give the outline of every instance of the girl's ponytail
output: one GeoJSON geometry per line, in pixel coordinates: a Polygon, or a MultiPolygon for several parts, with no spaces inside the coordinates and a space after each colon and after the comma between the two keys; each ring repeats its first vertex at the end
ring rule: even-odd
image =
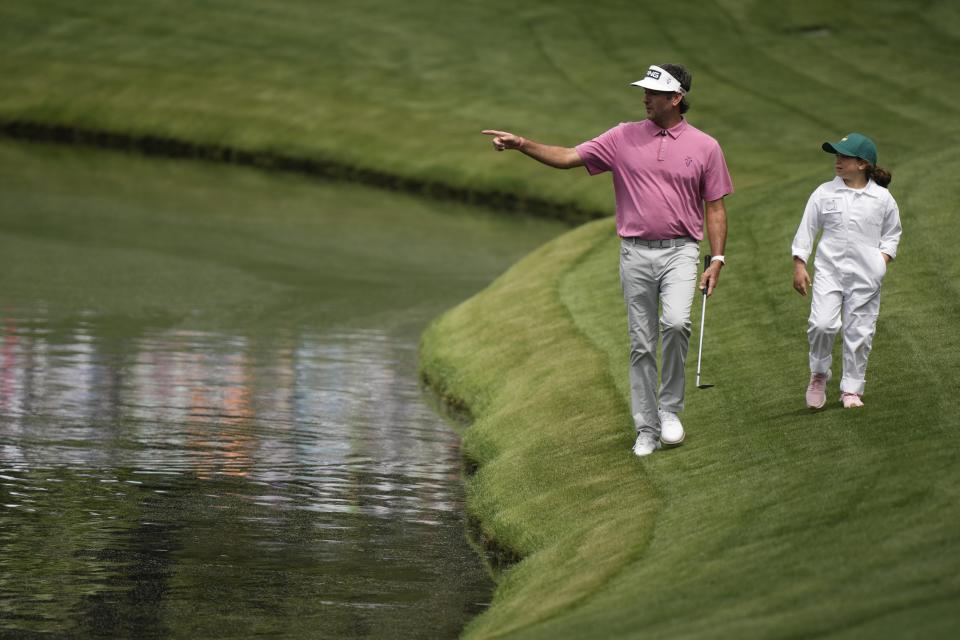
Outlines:
{"type": "Polygon", "coordinates": [[[886,188],[892,180],[892,176],[891,172],[878,166],[870,165],[866,171],[866,176],[880,186],[886,188]]]}

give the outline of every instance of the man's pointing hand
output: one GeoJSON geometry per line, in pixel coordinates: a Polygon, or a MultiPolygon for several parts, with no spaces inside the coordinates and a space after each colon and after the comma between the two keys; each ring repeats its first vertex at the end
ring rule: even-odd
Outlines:
{"type": "Polygon", "coordinates": [[[492,141],[494,148],[498,151],[502,151],[508,149],[520,149],[525,141],[524,138],[508,132],[493,130],[485,130],[481,132],[486,135],[494,136],[492,141]]]}

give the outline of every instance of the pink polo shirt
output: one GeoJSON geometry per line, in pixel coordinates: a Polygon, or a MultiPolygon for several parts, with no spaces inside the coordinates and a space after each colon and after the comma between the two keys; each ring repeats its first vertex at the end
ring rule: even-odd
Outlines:
{"type": "Polygon", "coordinates": [[[716,140],[691,125],[685,119],[671,129],[663,130],[650,120],[622,123],[593,139],[577,146],[577,151],[591,175],[611,170],[615,187],[617,232],[622,237],[637,237],[650,240],[668,239],[685,236],[703,240],[704,202],[716,200],[733,192],[732,183],[721,148],[716,140]]]}

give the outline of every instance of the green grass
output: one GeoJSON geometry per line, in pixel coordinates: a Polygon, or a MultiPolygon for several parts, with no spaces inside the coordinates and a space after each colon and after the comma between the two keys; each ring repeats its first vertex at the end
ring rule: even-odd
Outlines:
{"type": "Polygon", "coordinates": [[[480,129],[507,128],[556,144],[576,144],[621,121],[643,118],[640,92],[628,86],[651,60],[683,60],[694,72],[691,120],[717,137],[729,152],[739,187],[809,172],[816,150],[809,142],[860,126],[880,140],[881,157],[902,158],[960,131],[957,103],[950,99],[959,19],[950,2],[857,2],[838,7],[827,1],[768,3],[733,0],[663,4],[627,2],[451,2],[429,0],[395,3],[374,0],[340,3],[294,0],[266,3],[255,0],[170,0],[145,4],[110,0],[80,5],[62,0],[11,0],[0,5],[0,122],[24,121],[161,137],[325,160],[472,189],[505,192],[579,204],[589,210],[609,210],[612,198],[605,180],[576,180],[492,153],[480,129]],[[808,35],[804,28],[827,24],[830,36],[808,35]]]}
{"type": "Polygon", "coordinates": [[[468,483],[471,510],[491,537],[525,558],[502,576],[494,606],[467,629],[472,637],[949,637],[960,623],[960,471],[957,463],[958,263],[954,256],[960,132],[960,12],[952,2],[715,1],[711,2],[443,2],[269,3],[237,1],[130,3],[5,2],[0,9],[0,122],[24,121],[179,139],[335,161],[402,176],[612,210],[610,179],[550,170],[512,154],[493,154],[479,130],[502,127],[550,143],[572,145],[642,113],[639,93],[627,86],[651,62],[682,61],[695,73],[689,121],[717,137],[725,150],[738,192],[727,201],[730,218],[729,266],[709,307],[704,375],[717,388],[689,393],[686,445],[641,461],[631,458],[626,385],[626,337],[611,220],[589,224],[536,251],[480,295],[442,317],[425,336],[422,367],[435,384],[468,404],[477,420],[463,440],[466,453],[481,464],[468,483]],[[855,129],[878,140],[881,164],[891,168],[905,228],[900,258],[889,268],[863,412],[806,412],[801,399],[806,376],[805,321],[809,304],[790,288],[789,244],[808,194],[832,173],[819,144],[855,129]]]}
{"type": "MultiPolygon", "coordinates": [[[[939,243],[936,225],[911,224],[902,256],[889,271],[863,412],[841,411],[833,383],[830,409],[814,414],[804,408],[806,302],[789,289],[788,237],[751,247],[751,237],[733,237],[728,254],[737,257],[708,308],[705,377],[716,389],[688,392],[686,444],[641,461],[633,458],[626,374],[627,341],[609,221],[598,221],[560,238],[524,260],[484,292],[446,315],[427,334],[421,356],[428,375],[435,371],[445,391],[476,408],[477,421],[465,435],[465,452],[481,464],[469,483],[470,506],[490,536],[528,558],[503,576],[495,606],[470,627],[473,637],[576,638],[641,637],[950,637],[960,620],[956,604],[960,591],[960,475],[956,410],[952,408],[960,343],[955,334],[958,303],[948,295],[930,295],[944,281],[960,277],[956,263],[941,262],[941,252],[916,250],[939,243]]],[[[760,189],[741,198],[738,214],[759,222],[772,216],[770,238],[793,221],[801,208],[771,213],[760,189]]],[[[932,170],[925,175],[904,169],[904,202],[944,188],[946,198],[960,195],[932,170]]]]}
{"type": "MultiPolygon", "coordinates": [[[[471,508],[491,536],[527,558],[502,577],[495,606],[468,629],[468,637],[571,638],[650,637],[952,637],[960,623],[960,478],[956,397],[960,342],[956,336],[958,263],[950,255],[959,226],[951,210],[960,190],[951,176],[960,165],[956,150],[956,71],[944,71],[937,100],[906,91],[890,101],[891,75],[870,71],[902,67],[901,52],[923,69],[937,68],[945,34],[958,37],[957,18],[942,6],[936,26],[917,11],[895,16],[886,5],[856,19],[861,32],[802,38],[790,25],[842,25],[842,20],[813,3],[775,18],[756,6],[740,24],[742,65],[732,66],[725,45],[707,70],[726,74],[740,93],[718,82],[705,91],[689,117],[718,136],[725,148],[739,190],[730,200],[729,266],[708,309],[705,379],[718,387],[688,392],[686,445],[642,460],[631,459],[626,326],[617,277],[617,250],[610,220],[590,223],[530,256],[483,293],[440,319],[425,337],[422,366],[450,393],[474,407],[478,419],[465,438],[465,451],[481,464],[469,484],[471,508]],[[831,175],[831,161],[817,145],[849,130],[867,130],[880,141],[881,163],[892,167],[905,230],[901,256],[888,273],[863,412],[840,411],[836,383],[830,386],[831,408],[818,414],[805,410],[806,356],[805,325],[809,302],[790,290],[789,244],[808,194],[831,175]],[[885,28],[891,41],[911,37],[922,44],[908,52],[878,49],[870,40],[885,28]],[[919,143],[927,126],[940,126],[940,142],[919,143]],[[736,118],[753,139],[728,129],[736,118]]],[[[708,61],[705,48],[718,43],[688,21],[673,30],[678,46],[669,59],[708,61]]]]}

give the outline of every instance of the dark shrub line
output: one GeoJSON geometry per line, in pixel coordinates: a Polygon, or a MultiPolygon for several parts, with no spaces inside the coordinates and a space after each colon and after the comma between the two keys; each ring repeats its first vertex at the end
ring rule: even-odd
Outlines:
{"type": "Polygon", "coordinates": [[[412,194],[433,199],[459,202],[503,212],[514,212],[562,221],[574,225],[609,215],[603,212],[588,210],[574,203],[561,203],[494,190],[480,190],[454,186],[439,182],[395,175],[384,172],[329,160],[285,155],[277,152],[239,149],[220,145],[195,143],[170,137],[133,134],[20,120],[0,120],[0,134],[10,138],[28,141],[86,146],[131,152],[152,156],[195,159],[248,166],[271,171],[293,172],[324,179],[357,183],[376,188],[412,194]]]}

